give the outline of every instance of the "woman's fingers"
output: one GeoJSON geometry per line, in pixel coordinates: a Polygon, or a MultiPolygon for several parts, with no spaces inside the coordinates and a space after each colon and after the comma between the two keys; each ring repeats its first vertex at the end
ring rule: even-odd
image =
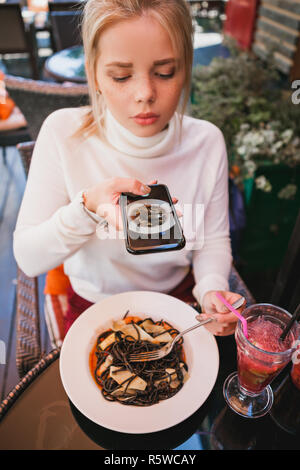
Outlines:
{"type": "Polygon", "coordinates": [[[217,322],[221,324],[228,325],[231,323],[236,323],[238,319],[236,315],[234,313],[230,312],[226,312],[221,314],[220,313],[216,313],[208,314],[207,316],[204,314],[207,318],[212,318],[217,322]]]}
{"type": "MultiPolygon", "coordinates": [[[[204,312],[201,316],[205,319],[208,318],[212,318],[214,321],[206,325],[207,329],[212,333],[219,336],[226,336],[234,333],[238,319],[238,317],[230,310],[229,310],[217,296],[215,291],[208,291],[204,297],[202,308],[204,312]]],[[[241,297],[241,295],[233,292],[225,291],[220,291],[220,293],[231,305],[237,300],[241,297]]],[[[245,307],[245,302],[238,310],[239,313],[241,313],[245,307]]]]}
{"type": "MultiPolygon", "coordinates": [[[[221,299],[215,295],[214,297],[213,304],[217,314],[226,314],[226,318],[230,315],[231,319],[232,318],[236,317],[234,313],[225,305],[224,304],[221,299]]],[[[220,293],[230,305],[234,304],[237,300],[241,298],[241,295],[237,293],[226,291],[221,291],[220,293]]],[[[243,304],[238,311],[240,312],[243,310],[244,306],[243,304]]]]}
{"type": "MultiPolygon", "coordinates": [[[[98,205],[97,209],[97,213],[103,217],[107,219],[108,222],[115,226],[117,230],[122,230],[123,226],[121,217],[119,217],[119,210],[114,211],[114,207],[118,206],[119,199],[121,193],[128,192],[139,195],[146,195],[152,190],[148,185],[152,185],[157,184],[158,180],[154,180],[150,181],[147,185],[137,179],[133,178],[126,178],[118,177],[116,178],[111,178],[107,183],[105,188],[106,196],[105,200],[111,200],[112,204],[112,210],[107,209],[107,203],[102,204],[98,205]],[[103,205],[106,208],[103,211],[103,205]]],[[[177,217],[182,217],[183,216],[182,212],[178,209],[176,209],[177,217]]],[[[173,204],[178,204],[178,198],[172,197],[173,204]]]]}
{"type": "Polygon", "coordinates": [[[133,178],[123,178],[119,177],[121,178],[112,178],[109,184],[109,190],[113,193],[131,192],[131,193],[139,195],[146,194],[150,192],[151,188],[148,187],[148,186],[137,179],[133,178]]]}
{"type": "MultiPolygon", "coordinates": [[[[217,315],[218,314],[212,314],[208,315],[206,314],[202,314],[201,317],[204,320],[208,318],[212,318],[213,320],[212,322],[205,325],[205,326],[212,334],[220,336],[225,336],[234,333],[237,323],[235,319],[233,322],[225,322],[223,318],[221,322],[217,315]]],[[[222,317],[226,316],[222,315],[222,317]]]]}
{"type": "Polygon", "coordinates": [[[97,214],[104,218],[110,226],[114,228],[117,232],[123,230],[123,222],[121,214],[121,210],[119,205],[110,204],[101,210],[97,209],[97,214]]]}

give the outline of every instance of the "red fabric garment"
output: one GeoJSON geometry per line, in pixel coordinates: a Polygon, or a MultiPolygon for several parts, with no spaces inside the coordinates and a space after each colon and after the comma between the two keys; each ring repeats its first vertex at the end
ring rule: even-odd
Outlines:
{"type": "Polygon", "coordinates": [[[64,321],[65,321],[65,335],[73,323],[79,316],[84,311],[88,308],[93,305],[93,303],[83,298],[74,292],[73,288],[70,285],[67,291],[68,307],[64,321]]]}
{"type": "Polygon", "coordinates": [[[186,277],[168,294],[179,299],[185,302],[195,302],[196,300],[192,293],[192,291],[195,285],[195,282],[192,270],[190,270],[186,277]]]}
{"type": "MultiPolygon", "coordinates": [[[[83,298],[74,292],[71,286],[67,289],[68,304],[68,308],[65,319],[65,334],[72,324],[79,316],[84,311],[92,305],[93,303],[83,298]]],[[[190,271],[179,285],[170,292],[169,291],[169,295],[173,296],[185,302],[195,302],[195,298],[192,294],[192,290],[195,284],[194,277],[192,271],[190,271]]]]}

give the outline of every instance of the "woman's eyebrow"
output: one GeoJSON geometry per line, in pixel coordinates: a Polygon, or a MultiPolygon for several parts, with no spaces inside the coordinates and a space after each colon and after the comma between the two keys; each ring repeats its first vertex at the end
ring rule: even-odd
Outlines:
{"type": "Polygon", "coordinates": [[[107,66],[105,67],[114,66],[118,66],[124,68],[129,68],[133,66],[133,64],[132,63],[128,63],[116,61],[117,62],[113,62],[105,65],[107,66]]]}
{"type": "Polygon", "coordinates": [[[154,62],[154,65],[163,65],[171,63],[174,63],[178,61],[174,58],[168,58],[166,59],[159,60],[154,62]]]}
{"type": "MultiPolygon", "coordinates": [[[[108,64],[106,64],[106,67],[113,66],[117,66],[123,68],[129,68],[133,67],[133,63],[129,63],[125,62],[116,61],[108,64]]],[[[156,66],[168,64],[177,62],[175,58],[168,58],[166,59],[158,60],[153,63],[156,66]]]]}

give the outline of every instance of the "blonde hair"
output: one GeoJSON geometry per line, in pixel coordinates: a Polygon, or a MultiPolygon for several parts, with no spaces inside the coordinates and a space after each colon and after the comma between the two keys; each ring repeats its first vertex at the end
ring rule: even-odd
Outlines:
{"type": "Polygon", "coordinates": [[[83,122],[78,132],[79,135],[87,134],[102,133],[104,114],[104,104],[101,95],[97,92],[96,79],[97,62],[99,55],[99,42],[101,34],[106,28],[122,20],[129,19],[141,16],[146,13],[152,15],[166,30],[169,34],[174,50],[178,53],[185,71],[185,80],[183,88],[184,92],[182,101],[181,116],[182,118],[189,98],[191,75],[193,59],[193,30],[189,7],[184,0],[87,0],[83,10],[82,31],[84,50],[86,61],[88,83],[89,87],[90,101],[91,105],[86,114],[83,122]]]}

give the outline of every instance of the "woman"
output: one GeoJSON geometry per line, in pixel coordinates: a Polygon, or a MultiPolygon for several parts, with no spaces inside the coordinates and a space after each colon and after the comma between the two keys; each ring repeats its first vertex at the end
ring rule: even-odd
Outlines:
{"type": "MultiPolygon", "coordinates": [[[[23,271],[33,277],[64,263],[64,269],[71,282],[73,296],[94,303],[109,295],[130,290],[151,290],[170,293],[184,280],[192,265],[195,282],[193,294],[207,315],[213,315],[215,320],[208,327],[214,334],[225,335],[234,332],[236,317],[224,307],[215,294],[220,290],[231,304],[241,296],[228,291],[228,277],[232,261],[229,236],[227,155],[222,132],[211,123],[187,117],[183,114],[189,95],[193,55],[192,24],[188,8],[183,0],[88,0],[84,9],[82,30],[91,103],[91,108],[62,109],[51,114],[44,123],[36,143],[26,187],[14,235],[14,251],[17,262],[23,271]],[[122,230],[118,201],[121,191],[144,195],[150,191],[146,185],[157,181],[166,184],[183,206],[204,207],[201,220],[197,223],[185,249],[168,253],[134,256],[126,252],[123,237],[96,237],[97,218],[101,222],[105,219],[110,229],[122,230]]],[[[190,211],[184,215],[185,226],[192,227],[195,221],[190,211]]]]}

